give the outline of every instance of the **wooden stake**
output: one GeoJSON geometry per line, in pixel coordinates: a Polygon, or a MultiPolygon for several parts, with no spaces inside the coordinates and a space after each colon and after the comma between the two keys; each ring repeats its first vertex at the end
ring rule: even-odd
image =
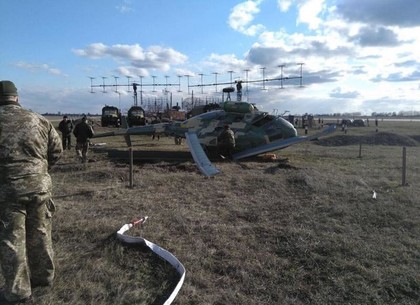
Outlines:
{"type": "Polygon", "coordinates": [[[133,151],[132,147],[129,147],[129,158],[130,162],[129,169],[129,187],[132,188],[133,188],[133,151]]]}
{"type": "Polygon", "coordinates": [[[402,186],[403,186],[407,185],[406,178],[406,147],[403,147],[403,154],[402,158],[403,156],[402,169],[402,186]]]}

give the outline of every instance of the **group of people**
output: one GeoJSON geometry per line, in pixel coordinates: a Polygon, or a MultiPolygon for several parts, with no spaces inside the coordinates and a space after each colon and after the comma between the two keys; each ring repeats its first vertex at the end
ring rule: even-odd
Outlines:
{"type": "Polygon", "coordinates": [[[1,270],[5,283],[0,290],[0,305],[24,303],[32,298],[32,288],[40,286],[52,286],[55,274],[55,267],[53,258],[52,235],[52,218],[55,212],[55,207],[52,197],[52,180],[48,170],[61,158],[64,149],[71,149],[71,131],[76,138],[76,151],[81,160],[85,162],[89,145],[89,140],[93,135],[93,130],[87,122],[87,117],[83,117],[80,123],[73,127],[72,122],[65,116],[58,129],[63,133],[61,138],[52,123],[42,116],[21,106],[17,89],[14,83],[8,80],[0,81],[0,260],[1,270]]]}
{"type": "MultiPolygon", "coordinates": [[[[52,197],[52,180],[48,170],[61,158],[64,150],[71,148],[71,133],[76,137],[76,153],[82,162],[86,162],[89,145],[89,139],[93,137],[93,129],[87,122],[86,115],[82,118],[80,123],[73,126],[73,122],[65,115],[59,125],[59,130],[62,134],[61,138],[52,123],[42,116],[30,110],[23,108],[19,102],[18,90],[13,82],[5,80],[0,82],[0,259],[1,271],[5,281],[4,285],[0,290],[0,305],[19,304],[31,300],[32,288],[39,286],[51,286],[54,280],[55,268],[53,257],[52,236],[52,218],[55,212],[55,207],[52,197]]],[[[235,148],[235,136],[229,125],[225,125],[223,130],[218,138],[219,152],[224,157],[231,158],[235,148]]]]}
{"type": "Polygon", "coordinates": [[[83,116],[80,122],[73,127],[73,122],[65,115],[62,120],[59,124],[58,128],[62,135],[62,142],[63,150],[71,150],[71,138],[72,132],[76,139],[76,145],[75,147],[77,156],[81,162],[85,163],[88,161],[87,156],[89,148],[90,140],[93,136],[94,133],[92,128],[87,122],[87,117],[83,116]]]}

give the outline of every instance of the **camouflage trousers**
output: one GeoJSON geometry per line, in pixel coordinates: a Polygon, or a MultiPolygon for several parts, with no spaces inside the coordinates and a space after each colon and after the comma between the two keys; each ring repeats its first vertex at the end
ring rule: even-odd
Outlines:
{"type": "Polygon", "coordinates": [[[51,236],[52,224],[52,217],[55,211],[55,207],[53,202],[48,194],[23,197],[6,202],[0,202],[0,262],[2,271],[5,281],[4,292],[7,299],[11,301],[18,300],[31,296],[31,286],[47,286],[52,284],[54,277],[54,271],[52,240],[51,236]]]}
{"type": "Polygon", "coordinates": [[[76,153],[80,160],[84,163],[88,162],[87,161],[87,156],[89,148],[89,143],[88,141],[86,142],[77,142],[76,145],[75,150],[76,148],[76,153]]]}
{"type": "Polygon", "coordinates": [[[71,147],[71,134],[64,134],[63,132],[62,136],[62,140],[63,150],[70,149],[71,147]]]}
{"type": "Polygon", "coordinates": [[[231,159],[234,152],[234,145],[233,145],[229,143],[221,143],[223,144],[219,144],[218,148],[219,154],[230,159],[231,159]]]}

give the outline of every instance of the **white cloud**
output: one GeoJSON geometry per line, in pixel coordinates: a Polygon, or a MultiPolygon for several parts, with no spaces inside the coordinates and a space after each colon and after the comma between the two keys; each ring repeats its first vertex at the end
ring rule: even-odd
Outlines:
{"type": "Polygon", "coordinates": [[[246,61],[238,58],[233,54],[218,54],[212,53],[208,58],[203,64],[204,65],[213,71],[225,74],[229,71],[234,71],[234,73],[238,73],[243,71],[246,67],[246,61]]]}
{"type": "Polygon", "coordinates": [[[121,66],[117,68],[116,67],[115,71],[117,74],[122,75],[129,76],[133,77],[142,76],[146,77],[149,76],[149,73],[147,69],[133,67],[131,66],[121,66]]]}
{"type": "Polygon", "coordinates": [[[322,11],[323,7],[324,0],[308,0],[304,2],[303,3],[303,4],[298,5],[299,9],[299,14],[297,20],[298,23],[304,23],[308,24],[309,28],[313,30],[318,28],[322,21],[318,16],[322,11]]]}
{"type": "Polygon", "coordinates": [[[134,12],[134,10],[132,6],[132,1],[128,0],[124,0],[121,5],[117,5],[116,8],[119,12],[123,14],[127,13],[134,12]]]}
{"type": "Polygon", "coordinates": [[[108,46],[102,43],[94,43],[83,49],[76,49],[72,52],[78,56],[96,59],[104,58],[108,56],[118,61],[129,62],[134,67],[138,69],[156,69],[162,71],[168,71],[172,65],[177,65],[185,63],[188,59],[187,56],[171,48],[167,48],[159,46],[151,46],[145,50],[138,44],[129,45],[119,44],[108,46]]]}
{"type": "Polygon", "coordinates": [[[146,57],[145,52],[141,46],[137,44],[131,45],[116,44],[111,46],[104,49],[105,53],[114,57],[119,58],[127,59],[133,61],[140,60],[144,60],[146,57]]]}
{"type": "Polygon", "coordinates": [[[420,25],[420,20],[419,16],[420,12],[420,1],[416,0],[404,0],[403,2],[392,0],[337,0],[337,11],[345,20],[352,22],[360,22],[375,25],[396,25],[402,27],[411,27],[420,25]]]}
{"type": "Polygon", "coordinates": [[[277,2],[278,6],[282,12],[287,12],[292,4],[292,0],[278,0],[277,2]]]}
{"type": "Polygon", "coordinates": [[[260,12],[259,6],[262,0],[250,0],[238,4],[233,8],[228,20],[228,23],[231,28],[237,31],[246,35],[253,36],[260,32],[264,30],[265,27],[261,24],[251,25],[249,24],[254,20],[254,16],[260,12]]]}
{"type": "Polygon", "coordinates": [[[101,43],[93,43],[84,49],[73,49],[72,51],[75,55],[83,57],[87,57],[93,59],[98,59],[104,56],[105,56],[106,52],[108,48],[107,46],[101,43]]]}
{"type": "Polygon", "coordinates": [[[348,99],[353,99],[357,98],[360,94],[359,92],[353,90],[353,91],[348,90],[346,91],[344,90],[340,87],[336,87],[331,91],[329,95],[333,98],[348,99]]]}
{"type": "Polygon", "coordinates": [[[15,64],[16,67],[21,68],[34,73],[39,72],[46,72],[52,75],[61,76],[66,76],[60,69],[51,67],[47,64],[36,64],[20,61],[15,64]]]}

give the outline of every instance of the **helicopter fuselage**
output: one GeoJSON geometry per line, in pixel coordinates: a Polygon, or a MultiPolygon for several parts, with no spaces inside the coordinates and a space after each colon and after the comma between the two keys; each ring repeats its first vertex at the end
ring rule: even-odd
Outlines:
{"type": "MultiPolygon", "coordinates": [[[[229,125],[235,134],[236,146],[236,150],[239,151],[279,140],[286,139],[297,136],[297,131],[291,123],[280,117],[276,116],[260,111],[251,108],[249,111],[238,111],[216,110],[201,114],[179,123],[171,125],[170,129],[174,135],[183,137],[186,132],[195,132],[202,146],[209,148],[217,146],[217,139],[225,125],[229,125]]],[[[240,103],[245,104],[252,105],[247,103],[240,103]]]]}

